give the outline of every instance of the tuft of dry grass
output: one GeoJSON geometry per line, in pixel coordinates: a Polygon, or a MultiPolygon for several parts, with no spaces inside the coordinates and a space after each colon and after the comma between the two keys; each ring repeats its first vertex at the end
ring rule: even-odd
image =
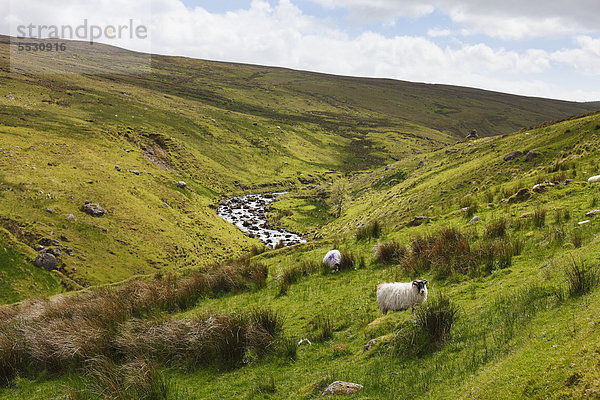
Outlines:
{"type": "Polygon", "coordinates": [[[485,236],[489,238],[500,238],[505,236],[508,225],[507,219],[503,217],[493,221],[488,225],[486,226],[485,231],[485,236]]]}
{"type": "Polygon", "coordinates": [[[411,271],[425,271],[434,269],[442,276],[447,276],[454,272],[465,273],[474,268],[476,264],[474,256],[471,250],[468,237],[456,228],[447,227],[427,236],[418,236],[414,237],[409,245],[410,252],[403,260],[402,265],[404,269],[411,271]]]}
{"type": "Polygon", "coordinates": [[[397,241],[391,241],[387,242],[378,243],[374,248],[374,256],[376,261],[384,265],[388,265],[392,264],[401,263],[406,255],[406,248],[397,241]]]}
{"type": "Polygon", "coordinates": [[[382,230],[381,225],[378,220],[375,220],[370,223],[362,226],[357,229],[356,234],[356,239],[360,241],[361,240],[365,240],[373,238],[379,238],[381,234],[382,230]]]}
{"type": "MultiPolygon", "coordinates": [[[[0,322],[0,384],[7,385],[17,375],[37,371],[63,372],[81,367],[89,360],[101,356],[110,356],[120,349],[118,339],[134,332],[128,324],[140,325],[143,318],[154,317],[186,309],[196,304],[199,299],[206,296],[216,296],[229,292],[252,289],[266,285],[267,266],[244,259],[217,265],[205,272],[195,272],[183,277],[157,275],[151,280],[134,280],[116,287],[102,288],[69,295],[62,295],[49,299],[32,299],[16,305],[0,307],[0,314],[4,317],[0,322]]],[[[186,327],[175,324],[157,325],[155,320],[150,320],[151,328],[147,333],[149,343],[153,343],[152,333],[164,332],[157,337],[173,339],[175,344],[182,343],[174,338],[186,327]]],[[[267,328],[255,329],[261,324],[241,325],[254,330],[257,336],[267,328]]],[[[215,325],[215,331],[230,335],[225,324],[215,325]]],[[[160,344],[167,349],[173,344],[165,341],[160,344]]],[[[144,342],[146,338],[138,336],[138,340],[144,342]]],[[[273,336],[267,329],[266,337],[273,336]]],[[[226,321],[225,316],[216,319],[226,321]]]]}

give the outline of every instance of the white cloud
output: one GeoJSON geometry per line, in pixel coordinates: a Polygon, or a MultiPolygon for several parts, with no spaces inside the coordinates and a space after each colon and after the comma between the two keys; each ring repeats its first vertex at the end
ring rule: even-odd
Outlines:
{"type": "Polygon", "coordinates": [[[551,56],[553,60],[569,65],[578,71],[587,75],[600,76],[600,39],[594,39],[588,36],[582,36],[577,38],[577,43],[579,44],[579,48],[571,49],[566,49],[554,52],[551,56]]]}
{"type": "Polygon", "coordinates": [[[519,39],[543,37],[555,37],[580,33],[599,32],[598,17],[600,13],[600,0],[532,0],[414,0],[348,0],[310,0],[326,7],[346,8],[353,14],[377,17],[386,21],[400,17],[417,18],[431,13],[436,9],[450,17],[454,23],[462,27],[463,34],[484,34],[505,39],[519,39]]]}
{"type": "Polygon", "coordinates": [[[432,28],[428,30],[427,35],[430,37],[446,37],[452,35],[452,31],[448,29],[434,28],[432,28]]]}

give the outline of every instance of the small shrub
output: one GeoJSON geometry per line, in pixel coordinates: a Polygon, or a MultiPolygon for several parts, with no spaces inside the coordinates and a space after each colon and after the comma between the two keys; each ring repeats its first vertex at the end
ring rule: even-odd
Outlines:
{"type": "Polygon", "coordinates": [[[132,400],[136,399],[145,400],[164,400],[176,398],[177,394],[174,386],[160,371],[156,365],[146,360],[137,359],[121,366],[116,365],[113,361],[105,357],[92,358],[86,363],[84,385],[82,389],[70,388],[70,398],[88,397],[115,400],[132,400]]]}
{"type": "Polygon", "coordinates": [[[597,267],[586,266],[582,260],[580,263],[574,262],[566,268],[566,272],[569,295],[572,297],[580,296],[588,293],[598,285],[600,275],[597,267]]]}
{"type": "Polygon", "coordinates": [[[346,251],[342,251],[341,254],[341,259],[338,267],[338,271],[345,271],[354,269],[355,265],[355,256],[351,253],[346,251]]]}
{"type": "Polygon", "coordinates": [[[297,355],[298,344],[296,338],[289,336],[282,336],[277,343],[277,352],[280,356],[290,360],[295,360],[297,355]]]}
{"type": "Polygon", "coordinates": [[[364,256],[362,255],[361,255],[358,260],[357,264],[356,269],[362,269],[366,268],[366,261],[364,256]]]}
{"type": "Polygon", "coordinates": [[[428,302],[425,307],[421,307],[417,309],[416,320],[420,331],[426,334],[430,342],[436,345],[444,345],[449,338],[452,326],[456,319],[458,310],[454,304],[450,301],[449,297],[440,294],[439,296],[435,297],[428,302]]]}
{"type": "Polygon", "coordinates": [[[571,242],[575,248],[579,248],[582,246],[583,242],[583,233],[581,229],[576,228],[572,231],[571,236],[571,242]]]}
{"type": "Polygon", "coordinates": [[[487,203],[493,203],[495,198],[494,193],[489,190],[486,190],[483,195],[487,203]]]}
{"type": "Polygon", "coordinates": [[[273,337],[279,336],[283,329],[284,320],[282,316],[276,312],[268,308],[264,308],[262,309],[255,309],[251,311],[249,316],[250,320],[250,323],[265,330],[267,333],[273,337]]]}
{"type": "Polygon", "coordinates": [[[401,264],[403,269],[409,271],[426,271],[433,269],[442,277],[448,276],[454,273],[460,273],[465,274],[476,266],[476,260],[470,246],[468,237],[455,228],[444,228],[428,236],[417,236],[413,237],[409,245],[409,253],[403,259],[401,264]]]}
{"type": "Polygon", "coordinates": [[[266,251],[266,247],[263,245],[260,246],[254,245],[250,248],[249,253],[250,257],[254,257],[255,256],[263,253],[266,251]]]}
{"type": "Polygon", "coordinates": [[[303,274],[302,266],[296,266],[288,269],[284,269],[277,278],[279,289],[279,295],[285,295],[290,286],[298,281],[303,274]]]}
{"type": "Polygon", "coordinates": [[[504,217],[496,220],[487,225],[485,229],[485,236],[492,238],[496,238],[505,237],[506,231],[508,225],[508,221],[504,217]]]}
{"type": "Polygon", "coordinates": [[[545,225],[545,222],[547,211],[544,209],[537,208],[534,212],[532,216],[532,222],[534,226],[534,227],[541,228],[545,225]]]}
{"type": "Polygon", "coordinates": [[[310,337],[312,341],[317,342],[323,342],[332,338],[333,338],[333,326],[329,315],[317,315],[309,324],[311,332],[310,337]]]}
{"type": "Polygon", "coordinates": [[[280,249],[285,247],[285,242],[281,240],[281,241],[278,242],[274,247],[274,249],[280,249]]]}
{"type": "Polygon", "coordinates": [[[452,327],[458,316],[458,309],[450,300],[447,296],[439,295],[431,299],[424,305],[416,309],[415,316],[415,320],[404,326],[401,330],[397,332],[393,342],[396,354],[402,356],[413,355],[419,357],[431,352],[439,349],[445,345],[450,337],[452,327]]]}
{"type": "Polygon", "coordinates": [[[377,219],[370,223],[362,226],[357,229],[356,234],[356,240],[364,240],[374,238],[379,238],[381,234],[381,226],[377,219]]]}
{"type": "Polygon", "coordinates": [[[557,224],[560,224],[564,222],[566,222],[570,220],[570,211],[567,209],[557,209],[555,215],[555,221],[553,221],[557,224]]]}
{"type": "Polygon", "coordinates": [[[563,244],[567,236],[563,226],[559,225],[560,226],[554,226],[549,230],[548,235],[549,242],[554,245],[559,246],[563,244]]]}
{"type": "Polygon", "coordinates": [[[495,269],[504,269],[510,267],[512,264],[512,258],[522,253],[523,247],[523,241],[519,239],[510,239],[506,237],[490,240],[486,240],[481,242],[474,252],[477,259],[480,264],[480,272],[485,275],[492,273],[495,269]]]}
{"type": "Polygon", "coordinates": [[[374,248],[374,252],[375,260],[379,263],[384,265],[388,265],[398,263],[404,258],[406,252],[406,248],[397,241],[391,241],[387,242],[378,243],[374,248]]]}

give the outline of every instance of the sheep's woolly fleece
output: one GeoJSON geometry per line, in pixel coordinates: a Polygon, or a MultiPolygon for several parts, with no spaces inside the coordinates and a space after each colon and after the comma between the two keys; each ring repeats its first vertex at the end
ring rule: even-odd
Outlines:
{"type": "MultiPolygon", "coordinates": [[[[413,285],[413,282],[396,282],[394,283],[384,283],[377,286],[377,300],[379,308],[384,315],[389,311],[401,311],[423,304],[427,298],[427,288],[423,284],[424,292],[421,294],[418,287],[413,285]]],[[[425,283],[428,281],[422,281],[425,283]]]]}

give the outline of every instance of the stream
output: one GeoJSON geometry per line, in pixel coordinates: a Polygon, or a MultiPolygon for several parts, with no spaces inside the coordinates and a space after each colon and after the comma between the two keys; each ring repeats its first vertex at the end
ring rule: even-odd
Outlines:
{"type": "Polygon", "coordinates": [[[281,241],[287,246],[299,243],[304,243],[307,241],[297,234],[281,230],[271,229],[266,222],[266,210],[269,204],[277,200],[277,197],[284,193],[275,193],[266,195],[254,194],[230,198],[221,203],[217,209],[218,216],[240,228],[248,237],[257,238],[264,242],[266,246],[273,248],[281,241]]]}

